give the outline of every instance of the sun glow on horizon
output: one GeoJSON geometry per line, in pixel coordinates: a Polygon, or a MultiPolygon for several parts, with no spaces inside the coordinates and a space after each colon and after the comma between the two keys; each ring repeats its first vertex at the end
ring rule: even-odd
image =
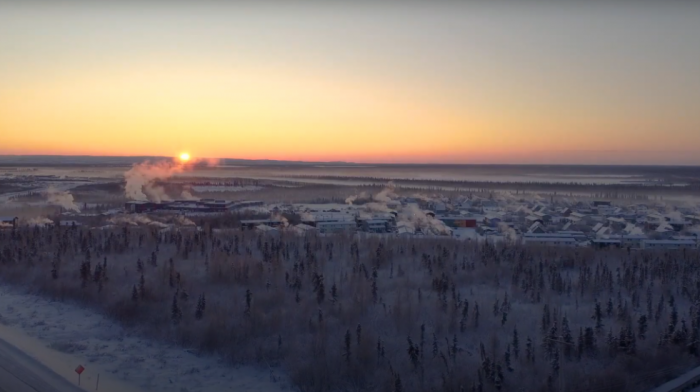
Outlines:
{"type": "Polygon", "coordinates": [[[186,153],[181,153],[179,156],[180,161],[184,163],[189,161],[191,159],[190,154],[185,152],[186,153]]]}

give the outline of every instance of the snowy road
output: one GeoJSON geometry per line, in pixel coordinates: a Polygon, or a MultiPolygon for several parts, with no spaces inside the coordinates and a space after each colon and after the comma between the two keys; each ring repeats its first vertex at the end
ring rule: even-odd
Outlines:
{"type": "Polygon", "coordinates": [[[288,390],[286,376],[278,369],[264,369],[247,366],[233,366],[220,358],[203,354],[161,341],[150,340],[131,332],[104,316],[74,303],[56,301],[23,292],[17,289],[0,284],[0,391],[61,392],[95,391],[99,379],[99,392],[227,392],[260,391],[271,392],[288,390]],[[82,389],[77,386],[77,375],[73,370],[79,365],[86,367],[82,377],[82,389]],[[14,362],[19,367],[11,367],[14,362]]]}
{"type": "Polygon", "coordinates": [[[84,392],[84,390],[73,385],[43,365],[27,355],[6,341],[0,338],[0,392],[84,392]]]}

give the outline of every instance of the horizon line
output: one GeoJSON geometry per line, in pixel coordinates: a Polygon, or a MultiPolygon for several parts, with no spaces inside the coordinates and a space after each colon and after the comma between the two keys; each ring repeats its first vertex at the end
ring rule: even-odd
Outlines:
{"type": "MultiPolygon", "coordinates": [[[[700,163],[696,164],[683,164],[661,163],[650,164],[638,163],[494,163],[462,163],[454,162],[450,163],[440,162],[362,162],[340,160],[330,161],[296,160],[263,158],[257,159],[248,158],[214,157],[204,157],[200,159],[230,160],[235,161],[264,162],[297,163],[310,164],[345,164],[361,166],[389,166],[393,165],[410,166],[428,165],[437,166],[583,166],[596,167],[605,166],[628,167],[695,167],[700,168],[700,163]]],[[[128,158],[136,159],[140,158],[177,159],[177,156],[153,155],[101,155],[79,154],[0,154],[0,158],[23,157],[23,158],[42,157],[61,157],[68,158],[72,157],[79,158],[83,157],[94,158],[128,158]]],[[[621,152],[613,150],[599,151],[577,150],[574,152],[594,152],[598,153],[609,152],[621,152]]],[[[1,166],[7,162],[0,162],[1,166]]],[[[29,163],[27,162],[16,162],[19,163],[29,163]]],[[[683,151],[688,153],[693,151],[683,151]]]]}

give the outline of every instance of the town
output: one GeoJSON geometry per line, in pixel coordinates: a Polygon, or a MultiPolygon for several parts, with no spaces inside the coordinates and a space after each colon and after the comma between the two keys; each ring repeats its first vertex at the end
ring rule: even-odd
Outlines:
{"type": "MultiPolygon", "coordinates": [[[[518,199],[513,194],[495,194],[488,198],[464,197],[460,198],[395,196],[388,201],[378,202],[371,198],[347,203],[310,204],[266,203],[259,201],[235,201],[208,199],[154,202],[146,201],[127,201],[122,209],[112,209],[100,214],[108,218],[120,214],[160,216],[180,215],[192,220],[201,217],[233,214],[239,216],[240,229],[274,233],[282,230],[299,234],[317,232],[324,235],[349,232],[370,233],[376,235],[421,236],[446,236],[467,241],[516,242],[535,245],[605,248],[654,249],[664,250],[697,248],[700,231],[700,216],[694,208],[673,206],[661,202],[616,204],[609,201],[571,202],[539,197],[518,199]]],[[[65,226],[84,224],[84,217],[92,217],[96,214],[68,212],[61,214],[56,223],[65,226]]],[[[22,223],[16,217],[3,217],[2,222],[5,228],[22,223]]],[[[139,222],[127,219],[120,222],[139,222]]]]}

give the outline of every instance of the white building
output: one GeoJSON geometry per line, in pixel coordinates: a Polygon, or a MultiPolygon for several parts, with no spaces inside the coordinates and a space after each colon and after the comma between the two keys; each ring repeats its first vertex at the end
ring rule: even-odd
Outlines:
{"type": "Polygon", "coordinates": [[[543,237],[538,236],[536,237],[523,237],[523,241],[525,244],[534,245],[557,246],[577,246],[577,241],[572,237],[551,237],[553,236],[543,237]]]}
{"type": "Polygon", "coordinates": [[[357,227],[356,223],[353,219],[352,221],[330,221],[316,222],[316,227],[320,233],[342,232],[346,232],[355,231],[357,227]]]}
{"type": "Polygon", "coordinates": [[[667,250],[688,249],[692,249],[697,248],[697,242],[690,240],[647,240],[642,242],[642,249],[659,250],[667,250]]]}

